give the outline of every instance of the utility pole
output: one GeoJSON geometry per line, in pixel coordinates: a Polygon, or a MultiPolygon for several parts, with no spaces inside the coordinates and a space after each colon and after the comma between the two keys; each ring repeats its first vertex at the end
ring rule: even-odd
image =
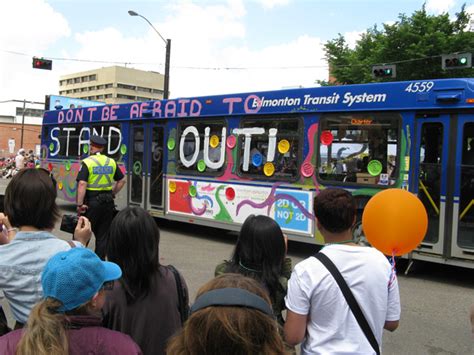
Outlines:
{"type": "Polygon", "coordinates": [[[169,72],[170,68],[170,57],[171,43],[171,39],[167,39],[166,44],[166,53],[165,68],[164,89],[164,99],[168,99],[169,97],[169,86],[170,76],[169,72]]]}
{"type": "Polygon", "coordinates": [[[23,102],[22,120],[21,131],[21,135],[20,148],[23,148],[24,130],[24,121],[25,117],[26,103],[26,99],[24,99],[23,102]]]}

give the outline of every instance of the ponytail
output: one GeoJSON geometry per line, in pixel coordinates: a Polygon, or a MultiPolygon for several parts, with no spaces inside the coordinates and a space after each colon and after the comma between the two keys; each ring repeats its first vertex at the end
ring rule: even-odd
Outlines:
{"type": "Polygon", "coordinates": [[[37,304],[32,310],[29,317],[21,339],[17,345],[16,355],[26,355],[30,354],[41,355],[61,355],[68,354],[68,342],[67,331],[65,328],[65,315],[56,311],[62,305],[59,301],[52,298],[46,298],[37,304]]]}

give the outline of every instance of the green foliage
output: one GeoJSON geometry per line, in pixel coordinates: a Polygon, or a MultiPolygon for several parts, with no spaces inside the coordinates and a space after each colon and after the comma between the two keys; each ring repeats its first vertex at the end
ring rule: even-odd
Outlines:
{"type": "Polygon", "coordinates": [[[469,31],[469,24],[470,16],[465,10],[465,4],[452,22],[447,13],[435,16],[427,14],[424,6],[409,17],[404,14],[400,14],[397,22],[393,24],[384,24],[382,31],[375,26],[367,30],[361,37],[353,50],[349,48],[344,38],[340,33],[336,39],[328,41],[325,45],[326,58],[329,64],[331,74],[340,84],[352,84],[379,81],[395,81],[430,79],[454,77],[474,77],[474,69],[442,70],[441,55],[458,52],[474,52],[474,32],[469,31]],[[397,64],[397,78],[372,78],[371,71],[372,65],[397,64]]]}

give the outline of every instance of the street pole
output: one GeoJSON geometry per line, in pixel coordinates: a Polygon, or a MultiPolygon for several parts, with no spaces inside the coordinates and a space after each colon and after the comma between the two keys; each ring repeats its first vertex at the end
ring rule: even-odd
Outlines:
{"type": "Polygon", "coordinates": [[[164,91],[163,98],[168,100],[169,96],[169,86],[170,76],[169,72],[170,68],[170,59],[171,43],[171,39],[167,39],[166,44],[166,51],[165,68],[164,87],[164,91]]]}
{"type": "Polygon", "coordinates": [[[24,121],[25,117],[26,103],[26,99],[24,99],[23,102],[22,120],[21,131],[21,135],[20,148],[23,148],[24,130],[24,121]]]}
{"type": "Polygon", "coordinates": [[[129,10],[128,13],[131,16],[136,16],[140,17],[145,20],[165,43],[166,44],[166,48],[165,69],[164,82],[163,99],[168,99],[169,97],[169,87],[170,77],[169,73],[170,67],[170,60],[171,40],[169,39],[165,40],[164,38],[148,19],[145,17],[132,10],[129,10]]]}

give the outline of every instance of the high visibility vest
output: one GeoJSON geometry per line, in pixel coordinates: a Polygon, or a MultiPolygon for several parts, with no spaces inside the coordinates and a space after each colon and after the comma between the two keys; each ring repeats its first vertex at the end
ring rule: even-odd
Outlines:
{"type": "Polygon", "coordinates": [[[89,173],[87,184],[87,190],[98,191],[111,191],[113,187],[113,177],[117,168],[115,160],[108,157],[100,154],[96,154],[87,158],[82,161],[87,166],[89,173]]]}

